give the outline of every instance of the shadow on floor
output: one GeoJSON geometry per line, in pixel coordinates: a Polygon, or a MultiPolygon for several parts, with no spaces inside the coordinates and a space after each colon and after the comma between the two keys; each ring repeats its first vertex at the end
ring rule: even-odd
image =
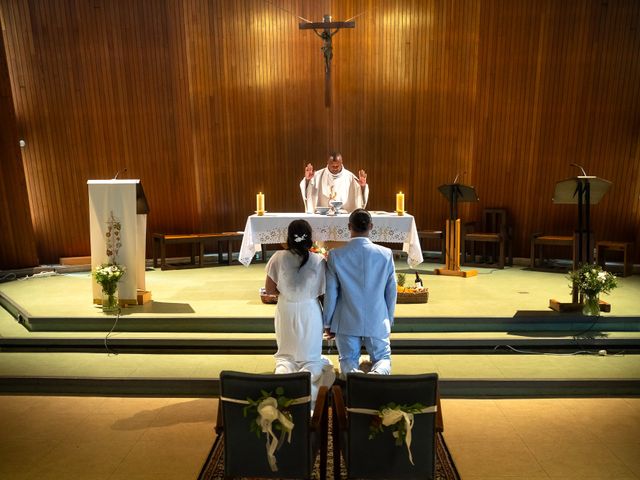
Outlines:
{"type": "Polygon", "coordinates": [[[192,307],[187,303],[182,303],[162,302],[152,301],[145,304],[138,308],[136,313],[144,312],[142,313],[174,314],[178,314],[195,313],[192,307]]]}
{"type": "Polygon", "coordinates": [[[154,409],[140,411],[130,417],[117,420],[113,424],[111,428],[119,431],[142,430],[150,428],[164,427],[178,424],[191,423],[197,423],[209,421],[213,416],[215,412],[211,412],[211,400],[197,399],[169,405],[154,409]]]}

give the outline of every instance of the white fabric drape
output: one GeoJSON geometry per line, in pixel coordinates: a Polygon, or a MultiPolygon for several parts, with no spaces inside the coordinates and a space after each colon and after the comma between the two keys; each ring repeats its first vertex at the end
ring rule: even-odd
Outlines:
{"type": "MultiPolygon", "coordinates": [[[[137,303],[137,289],[145,290],[146,215],[136,215],[136,187],[140,180],[88,180],[89,196],[91,259],[92,270],[104,263],[108,263],[112,260],[126,268],[126,272],[118,284],[119,298],[121,302],[130,303],[137,303]],[[121,225],[120,233],[121,245],[116,256],[111,258],[107,255],[106,236],[110,219],[112,215],[121,225]]],[[[101,298],[101,288],[94,279],[92,286],[94,302],[101,298]]]]}
{"type": "MultiPolygon", "coordinates": [[[[252,215],[247,218],[239,258],[240,262],[246,266],[250,264],[256,252],[260,250],[262,244],[275,244],[286,243],[288,225],[292,220],[303,219],[309,222],[313,230],[313,241],[349,241],[350,237],[348,226],[349,215],[343,214],[334,216],[314,214],[288,213],[269,213],[262,216],[252,215]]],[[[408,214],[399,217],[396,213],[378,212],[371,212],[373,227],[369,238],[374,242],[399,243],[403,245],[403,249],[408,255],[407,262],[412,269],[424,261],[414,217],[408,214]]]]}

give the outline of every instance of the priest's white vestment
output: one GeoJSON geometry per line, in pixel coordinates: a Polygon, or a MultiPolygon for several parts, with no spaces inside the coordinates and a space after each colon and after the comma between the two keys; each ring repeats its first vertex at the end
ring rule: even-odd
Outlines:
{"type": "Polygon", "coordinates": [[[300,184],[301,192],[305,207],[305,212],[314,214],[316,207],[321,206],[328,207],[332,192],[335,192],[335,200],[343,202],[342,209],[350,212],[358,208],[365,208],[368,200],[368,184],[363,187],[359,184],[358,177],[343,167],[341,171],[337,174],[332,174],[327,168],[323,168],[315,172],[313,178],[307,181],[304,177],[300,184]]]}

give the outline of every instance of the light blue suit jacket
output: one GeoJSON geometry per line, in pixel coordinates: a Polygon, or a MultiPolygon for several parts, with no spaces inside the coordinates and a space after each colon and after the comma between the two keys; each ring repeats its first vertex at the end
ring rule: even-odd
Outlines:
{"type": "Polygon", "coordinates": [[[355,237],[345,246],[331,251],[328,258],[323,316],[325,327],[329,327],[333,333],[357,336],[384,338],[389,336],[394,314],[397,292],[393,257],[390,249],[374,244],[366,237],[355,237]]]}

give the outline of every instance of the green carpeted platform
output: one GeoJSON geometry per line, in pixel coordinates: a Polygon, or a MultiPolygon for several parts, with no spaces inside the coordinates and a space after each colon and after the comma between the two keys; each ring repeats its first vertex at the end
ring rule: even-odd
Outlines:
{"type": "MultiPolygon", "coordinates": [[[[573,332],[588,328],[593,319],[577,314],[559,314],[548,309],[549,299],[570,300],[568,282],[564,274],[529,271],[519,266],[502,270],[478,269],[478,277],[464,278],[431,275],[423,266],[422,275],[430,294],[427,304],[402,304],[397,306],[395,332],[510,332],[573,332]]],[[[273,332],[274,306],[261,304],[257,290],[264,284],[264,264],[255,264],[248,267],[236,266],[147,272],[147,289],[152,290],[153,302],[124,309],[116,327],[117,331],[142,332],[203,332],[264,333],[273,332]]],[[[82,272],[16,281],[0,284],[0,301],[29,331],[109,331],[113,326],[113,317],[104,314],[92,302],[90,272],[82,272]]],[[[640,275],[619,279],[620,287],[604,298],[613,306],[610,314],[605,314],[598,320],[599,330],[639,332],[640,304],[640,275]]],[[[406,264],[398,261],[398,272],[406,268],[406,264]]]]}
{"type": "MultiPolygon", "coordinates": [[[[147,272],[147,286],[153,296],[153,303],[124,309],[120,317],[105,315],[91,303],[91,279],[88,271],[0,283],[0,297],[5,309],[0,309],[0,392],[70,394],[157,395],[216,395],[220,370],[228,369],[255,372],[272,372],[275,343],[273,320],[275,306],[262,304],[257,293],[264,281],[264,265],[250,265],[147,272]]],[[[394,374],[436,372],[440,375],[442,394],[450,397],[497,396],[640,395],[640,305],[640,276],[620,278],[620,287],[605,299],[612,305],[612,312],[596,319],[575,314],[558,314],[547,309],[550,297],[569,301],[569,289],[565,274],[533,272],[519,267],[502,270],[479,269],[479,276],[467,279],[430,275],[425,266],[420,270],[431,295],[427,304],[398,305],[392,340],[394,374]]],[[[325,344],[325,351],[337,366],[336,351],[325,344]]],[[[398,262],[398,270],[406,269],[406,263],[398,262]]]]}

